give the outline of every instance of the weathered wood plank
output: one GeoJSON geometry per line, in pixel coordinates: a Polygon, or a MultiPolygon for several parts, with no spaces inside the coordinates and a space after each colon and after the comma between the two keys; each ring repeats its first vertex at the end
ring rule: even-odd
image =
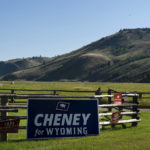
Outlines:
{"type": "MultiPolygon", "coordinates": [[[[142,119],[137,120],[139,119],[132,119],[128,120],[122,120],[118,121],[118,123],[114,125],[127,123],[140,122],[141,120],[142,119]]],[[[113,125],[109,122],[101,122],[99,123],[100,127],[102,126],[113,125]]],[[[20,126],[19,129],[27,129],[27,126],[20,126]]]]}
{"type": "Polygon", "coordinates": [[[129,93],[131,94],[122,94],[122,96],[128,96],[129,97],[138,96],[138,94],[134,93],[136,94],[129,93]]]}
{"type": "Polygon", "coordinates": [[[18,109],[0,109],[0,112],[18,112],[18,109]]]}
{"type": "MultiPolygon", "coordinates": [[[[137,112],[121,112],[121,115],[128,115],[139,114],[137,112]]],[[[102,116],[111,116],[113,114],[111,113],[99,113],[100,118],[102,116]]]]}
{"type": "MultiPolygon", "coordinates": [[[[23,103],[23,104],[28,102],[26,101],[14,101],[13,104],[16,104],[14,103],[18,104],[23,103]]],[[[13,102],[8,102],[11,103],[13,102]]]]}
{"type": "Polygon", "coordinates": [[[7,97],[12,98],[10,97],[18,98],[22,98],[20,99],[24,98],[28,99],[29,98],[95,98],[95,96],[93,95],[33,95],[19,94],[0,94],[0,97],[7,97]]]}
{"type": "Polygon", "coordinates": [[[27,119],[27,116],[7,116],[7,119],[27,119]]]}
{"type": "Polygon", "coordinates": [[[89,92],[93,93],[97,90],[93,91],[95,90],[91,91],[85,91],[81,90],[83,91],[75,90],[77,91],[71,90],[51,90],[47,89],[43,90],[40,90],[36,89],[38,90],[34,89],[36,90],[26,89],[0,89],[0,90],[4,91],[2,90],[7,91],[12,91],[10,90],[19,91],[41,91],[50,92],[48,91],[53,92],[53,91],[62,92],[87,92],[91,93],[89,92]]]}
{"type": "Polygon", "coordinates": [[[116,107],[127,107],[136,106],[140,106],[137,104],[101,104],[103,105],[98,105],[99,110],[101,108],[106,108],[113,107],[111,108],[116,107]]]}
{"type": "Polygon", "coordinates": [[[141,97],[144,99],[149,99],[150,97],[141,97]]]}
{"type": "MultiPolygon", "coordinates": [[[[128,120],[122,120],[118,121],[117,125],[118,124],[129,123],[137,122],[140,122],[142,120],[140,119],[132,119],[128,120]]],[[[100,122],[99,125],[105,126],[106,125],[113,125],[108,121],[104,122],[100,122]]]]}
{"type": "Polygon", "coordinates": [[[10,105],[4,106],[0,105],[0,109],[7,109],[11,108],[9,109],[14,108],[12,109],[18,108],[27,109],[27,105],[10,105]]]}
{"type": "MultiPolygon", "coordinates": [[[[105,104],[101,105],[98,105],[99,110],[101,108],[106,108],[113,107],[111,108],[116,107],[125,107],[138,106],[138,104],[120,104],[122,105],[116,104],[105,104]]],[[[0,109],[4,109],[15,108],[22,108],[27,109],[27,105],[12,105],[4,106],[0,105],[0,109]]]]}
{"type": "MultiPolygon", "coordinates": [[[[7,97],[12,98],[10,97],[19,98],[98,98],[109,97],[113,97],[113,95],[33,95],[19,94],[0,94],[0,97],[7,97]]],[[[137,96],[137,94],[123,94],[126,96],[137,96]]]]}
{"type": "Polygon", "coordinates": [[[19,129],[27,129],[27,126],[19,126],[19,129]]]}

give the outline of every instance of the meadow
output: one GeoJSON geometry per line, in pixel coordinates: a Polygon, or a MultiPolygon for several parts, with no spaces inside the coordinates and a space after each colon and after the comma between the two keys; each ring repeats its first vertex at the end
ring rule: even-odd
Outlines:
{"type": "MultiPolygon", "coordinates": [[[[101,88],[101,91],[108,91],[108,89],[112,89],[121,92],[150,92],[150,84],[148,83],[118,83],[100,82],[41,82],[23,81],[15,81],[15,84],[10,84],[12,83],[8,81],[1,81],[0,84],[0,89],[25,89],[36,90],[64,90],[83,91],[95,91],[99,88],[101,88]]],[[[41,91],[40,93],[37,91],[15,91],[15,93],[20,94],[53,94],[53,92],[47,92],[41,91]]],[[[62,95],[92,95],[95,93],[84,93],[72,92],[68,93],[64,92],[57,92],[57,94],[62,95]]],[[[144,99],[140,100],[139,98],[140,103],[140,107],[146,107],[150,108],[150,100],[148,99],[144,99]]],[[[10,94],[10,90],[8,91],[0,91],[1,92],[9,92],[10,94]]],[[[145,94],[144,96],[150,96],[145,94]]]]}
{"type": "MultiPolygon", "coordinates": [[[[44,140],[26,140],[26,130],[19,130],[19,134],[8,134],[8,142],[0,142],[0,150],[29,150],[97,150],[101,149],[106,150],[148,150],[150,146],[150,111],[141,111],[140,115],[141,121],[137,127],[131,127],[130,123],[126,129],[124,129],[120,126],[116,126],[115,128],[107,127],[100,131],[100,136],[94,136],[78,138],[64,138],[44,140]]],[[[110,88],[119,91],[126,91],[149,92],[150,84],[134,83],[110,83],[88,82],[32,82],[18,81],[14,84],[10,84],[10,82],[0,82],[0,89],[5,88],[5,89],[9,88],[20,89],[33,89],[66,90],[95,90],[100,87],[102,91],[106,91],[110,88]]],[[[19,115],[26,115],[26,110],[19,110],[19,115]]],[[[26,121],[22,121],[21,124],[24,125],[26,124],[26,121]]],[[[72,94],[79,94],[77,93],[69,93],[72,94]]],[[[65,94],[64,92],[59,94],[65,94]]]]}
{"type": "Polygon", "coordinates": [[[148,83],[118,83],[100,82],[42,82],[24,81],[17,81],[13,82],[16,84],[11,84],[11,82],[7,81],[0,81],[0,89],[6,88],[23,89],[40,89],[59,90],[96,90],[97,88],[101,88],[102,91],[106,91],[110,88],[119,91],[127,91],[125,92],[134,91],[141,92],[141,91],[145,92],[149,92],[150,90],[150,84],[148,83]]]}

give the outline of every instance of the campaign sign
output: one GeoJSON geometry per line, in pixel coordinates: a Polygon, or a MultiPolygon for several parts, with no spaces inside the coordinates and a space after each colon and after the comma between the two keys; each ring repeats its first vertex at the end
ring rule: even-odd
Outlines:
{"type": "Polygon", "coordinates": [[[114,96],[114,104],[122,104],[122,94],[120,93],[115,93],[114,96]]]}
{"type": "Polygon", "coordinates": [[[113,112],[111,120],[111,123],[114,124],[118,123],[120,116],[121,112],[119,111],[117,112],[113,112]]]}
{"type": "Polygon", "coordinates": [[[78,137],[94,135],[99,135],[99,129],[98,108],[98,101],[94,99],[92,100],[87,100],[79,99],[81,100],[69,99],[29,99],[28,102],[28,111],[27,132],[27,139],[40,139],[58,137],[78,137]]]}
{"type": "Polygon", "coordinates": [[[14,119],[12,120],[1,120],[0,123],[0,132],[18,132],[19,127],[20,119],[14,119]]]}

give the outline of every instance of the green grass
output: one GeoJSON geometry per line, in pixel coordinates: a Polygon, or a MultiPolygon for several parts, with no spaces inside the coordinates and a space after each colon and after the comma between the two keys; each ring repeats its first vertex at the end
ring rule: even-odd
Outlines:
{"type": "Polygon", "coordinates": [[[44,89],[55,90],[53,89],[60,90],[94,90],[100,87],[102,90],[103,91],[107,91],[109,87],[110,88],[120,91],[139,91],[148,92],[150,88],[150,84],[148,83],[119,83],[95,82],[41,82],[23,81],[15,81],[15,84],[10,84],[12,83],[8,81],[1,81],[0,89],[7,88],[24,89],[44,89]]]}
{"type": "Polygon", "coordinates": [[[118,83],[100,82],[41,82],[23,81],[15,81],[15,84],[11,84],[11,82],[3,81],[1,81],[0,88],[1,89],[5,89],[9,88],[16,89],[40,89],[47,90],[45,89],[54,90],[95,90],[100,87],[102,91],[107,91],[109,88],[114,89],[118,91],[123,91],[128,92],[132,91],[143,92],[149,92],[150,90],[150,83],[118,83]]]}

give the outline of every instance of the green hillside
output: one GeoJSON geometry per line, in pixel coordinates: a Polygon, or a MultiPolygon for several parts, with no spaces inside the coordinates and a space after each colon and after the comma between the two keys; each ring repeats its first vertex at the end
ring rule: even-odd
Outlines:
{"type": "Polygon", "coordinates": [[[16,59],[5,61],[0,61],[0,76],[2,76],[10,73],[15,72],[19,70],[23,70],[28,68],[32,68],[33,67],[38,66],[45,63],[50,60],[50,58],[42,57],[34,57],[30,58],[16,59]]]}
{"type": "Polygon", "coordinates": [[[117,33],[94,42],[79,49],[70,53],[54,58],[46,63],[39,66],[21,71],[14,72],[3,77],[3,80],[14,80],[21,79],[28,80],[51,81],[69,80],[86,81],[124,82],[150,82],[149,78],[150,76],[150,29],[145,28],[143,29],[126,29],[122,30],[117,33]]]}

